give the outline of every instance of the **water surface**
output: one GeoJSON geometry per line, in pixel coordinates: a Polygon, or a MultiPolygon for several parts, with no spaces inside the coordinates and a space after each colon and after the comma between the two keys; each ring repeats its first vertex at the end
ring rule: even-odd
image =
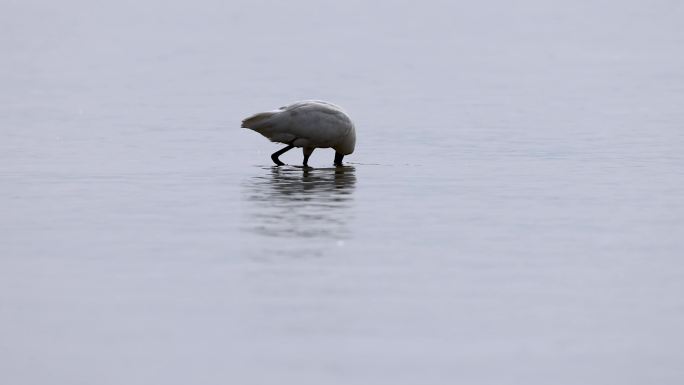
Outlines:
{"type": "Polygon", "coordinates": [[[0,382],[10,384],[284,384],[679,384],[683,382],[684,253],[684,112],[683,7],[669,1],[526,2],[469,3],[204,1],[191,6],[178,2],[4,2],[0,7],[0,214],[0,382]],[[357,149],[344,168],[332,167],[333,151],[316,149],[310,161],[314,169],[302,169],[299,149],[282,156],[288,166],[274,167],[268,155],[281,147],[239,126],[244,116],[301,99],[326,99],[344,106],[357,124],[357,149]]]}

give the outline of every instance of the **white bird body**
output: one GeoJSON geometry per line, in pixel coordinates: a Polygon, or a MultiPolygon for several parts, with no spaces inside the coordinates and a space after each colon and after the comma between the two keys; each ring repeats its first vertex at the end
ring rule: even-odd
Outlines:
{"type": "Polygon", "coordinates": [[[356,138],[354,125],[349,117],[340,107],[327,102],[310,100],[298,102],[275,110],[255,114],[242,121],[242,127],[251,129],[261,134],[273,142],[279,142],[289,145],[281,152],[277,152],[271,157],[277,165],[283,164],[276,159],[282,153],[294,147],[302,147],[304,151],[304,165],[306,165],[309,156],[315,148],[333,148],[336,152],[335,164],[341,165],[341,160],[344,155],[350,154],[354,151],[356,138]]]}

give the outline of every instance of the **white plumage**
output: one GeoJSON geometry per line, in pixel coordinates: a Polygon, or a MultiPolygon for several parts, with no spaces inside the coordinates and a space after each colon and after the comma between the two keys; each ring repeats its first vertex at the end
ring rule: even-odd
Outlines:
{"type": "Polygon", "coordinates": [[[350,154],[354,151],[356,138],[354,125],[349,117],[339,106],[323,101],[301,101],[272,111],[257,113],[243,120],[242,127],[251,129],[261,134],[272,141],[287,144],[288,146],[272,155],[272,160],[278,165],[282,165],[278,158],[283,153],[295,147],[302,147],[304,155],[304,166],[307,166],[308,159],[315,148],[335,148],[335,165],[341,165],[343,156],[350,154]]]}

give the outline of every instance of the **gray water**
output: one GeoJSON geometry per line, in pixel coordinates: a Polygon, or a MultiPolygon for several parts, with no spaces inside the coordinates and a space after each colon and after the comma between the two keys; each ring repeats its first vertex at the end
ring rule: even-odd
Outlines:
{"type": "Polygon", "coordinates": [[[0,8],[0,384],[395,384],[680,384],[684,382],[684,206],[684,7],[677,1],[368,2],[260,1],[146,2],[4,1],[0,8]],[[342,104],[357,124],[357,148],[345,168],[332,168],[333,151],[316,149],[310,161],[313,170],[298,168],[302,152],[293,150],[281,157],[289,166],[273,167],[268,155],[281,147],[239,126],[244,116],[299,100],[316,98],[342,104]]]}

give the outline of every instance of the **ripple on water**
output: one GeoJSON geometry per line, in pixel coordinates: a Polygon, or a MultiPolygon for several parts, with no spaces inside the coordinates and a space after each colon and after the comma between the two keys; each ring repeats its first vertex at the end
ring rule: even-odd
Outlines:
{"type": "Polygon", "coordinates": [[[317,240],[325,241],[347,239],[351,235],[349,225],[356,181],[355,168],[351,166],[328,168],[305,169],[290,166],[261,168],[257,174],[244,182],[244,190],[248,206],[246,210],[247,219],[243,230],[262,239],[299,240],[305,239],[310,242],[317,240]]]}

